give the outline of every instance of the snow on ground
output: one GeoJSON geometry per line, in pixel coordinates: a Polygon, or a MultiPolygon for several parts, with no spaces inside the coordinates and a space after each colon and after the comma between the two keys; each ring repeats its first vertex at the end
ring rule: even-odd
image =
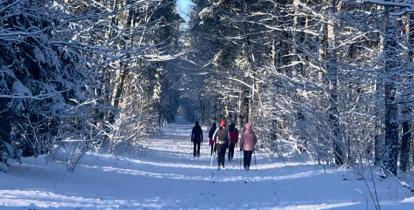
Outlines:
{"type": "MultiPolygon", "coordinates": [[[[164,126],[159,136],[152,137],[149,151],[140,156],[121,156],[115,157],[108,155],[91,153],[84,158],[74,173],[67,173],[64,162],[47,162],[45,157],[24,159],[21,165],[15,164],[10,167],[8,174],[0,173],[0,209],[152,209],[300,209],[304,210],[315,209],[375,209],[373,199],[373,183],[368,172],[358,173],[351,170],[326,168],[307,162],[283,162],[266,154],[260,153],[256,154],[257,166],[253,165],[251,171],[240,170],[239,154],[237,150],[234,162],[226,162],[226,169],[218,171],[214,165],[210,166],[209,145],[205,141],[202,146],[202,156],[196,159],[192,158],[192,146],[188,138],[193,125],[181,122],[164,126]]],[[[375,184],[382,209],[414,210],[414,196],[396,180],[375,178],[375,184]]]]}

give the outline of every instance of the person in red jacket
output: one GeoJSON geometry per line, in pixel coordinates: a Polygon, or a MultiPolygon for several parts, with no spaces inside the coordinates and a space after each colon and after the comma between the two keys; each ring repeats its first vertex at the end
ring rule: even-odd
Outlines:
{"type": "Polygon", "coordinates": [[[244,161],[244,169],[249,171],[252,154],[254,150],[255,146],[257,142],[257,138],[252,128],[252,124],[251,123],[247,123],[245,126],[243,131],[241,135],[240,144],[240,151],[243,151],[244,161]]]}
{"type": "Polygon", "coordinates": [[[229,127],[229,132],[230,142],[228,156],[228,160],[231,161],[233,159],[234,155],[234,150],[236,143],[237,145],[239,132],[235,125],[235,123],[231,123],[229,127]]]}

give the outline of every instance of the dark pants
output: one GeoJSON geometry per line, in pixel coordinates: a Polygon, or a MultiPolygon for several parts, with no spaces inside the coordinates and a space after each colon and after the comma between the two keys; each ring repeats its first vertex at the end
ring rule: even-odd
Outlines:
{"type": "Polygon", "coordinates": [[[201,142],[193,142],[194,144],[193,151],[193,155],[194,157],[199,156],[200,156],[200,146],[201,142]]]}
{"type": "Polygon", "coordinates": [[[211,154],[212,156],[213,152],[215,152],[215,144],[210,144],[211,150],[211,154]]]}
{"type": "Polygon", "coordinates": [[[249,170],[250,166],[251,159],[253,151],[243,151],[244,155],[244,169],[249,170]]]}
{"type": "Polygon", "coordinates": [[[231,143],[229,146],[228,159],[230,161],[233,159],[234,155],[234,153],[235,143],[231,143]]]}
{"type": "Polygon", "coordinates": [[[218,155],[218,167],[222,166],[224,168],[225,157],[226,149],[226,144],[216,144],[216,147],[218,155]]]}

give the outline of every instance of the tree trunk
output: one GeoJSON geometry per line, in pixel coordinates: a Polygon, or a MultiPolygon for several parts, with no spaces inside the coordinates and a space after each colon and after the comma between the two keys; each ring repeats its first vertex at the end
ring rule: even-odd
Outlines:
{"type": "Polygon", "coordinates": [[[396,93],[395,76],[395,72],[397,67],[397,63],[398,57],[396,48],[398,45],[396,39],[396,18],[389,15],[389,8],[387,5],[385,8],[385,41],[384,46],[385,60],[384,71],[385,75],[384,79],[385,103],[385,144],[384,165],[386,170],[391,173],[397,175],[398,142],[398,128],[397,109],[397,105],[395,99],[396,93]]]}
{"type": "Polygon", "coordinates": [[[240,127],[240,131],[242,129],[244,125],[243,122],[243,118],[242,113],[243,115],[242,106],[242,90],[241,92],[240,90],[238,99],[237,104],[238,109],[237,107],[238,112],[237,110],[238,116],[238,122],[240,127]]]}
{"type": "Polygon", "coordinates": [[[336,8],[336,0],[329,0],[328,10],[328,14],[329,18],[326,29],[328,45],[326,49],[327,65],[326,63],[328,77],[329,91],[330,98],[329,99],[329,117],[331,121],[333,130],[334,137],[333,148],[336,165],[342,165],[344,162],[344,150],[342,133],[340,125],[339,117],[338,104],[338,76],[337,61],[336,40],[336,36],[335,31],[337,27],[335,22],[336,8]]]}
{"type": "MultiPolygon", "coordinates": [[[[410,124],[408,121],[404,121],[403,124],[403,130],[401,146],[400,161],[400,170],[404,172],[406,172],[409,164],[409,157],[410,143],[411,137],[410,124]]],[[[409,113],[404,113],[406,114],[410,113],[408,112],[409,113]]]]}
{"type": "MultiPolygon", "coordinates": [[[[403,104],[402,116],[404,120],[402,127],[402,137],[400,157],[400,171],[406,172],[409,166],[410,158],[410,151],[412,138],[411,137],[411,124],[409,119],[411,119],[412,111],[411,107],[407,104],[403,104]]],[[[414,25],[414,15],[410,14],[408,17],[408,21],[405,28],[406,30],[407,38],[409,46],[413,46],[414,42],[414,33],[413,29],[414,25]]],[[[410,63],[413,61],[413,49],[410,47],[407,53],[407,62],[410,63]]],[[[411,75],[408,79],[409,84],[412,80],[411,75]]],[[[407,90],[407,95],[410,95],[411,90],[407,90]]]]}
{"type": "MultiPolygon", "coordinates": [[[[128,61],[124,62],[121,62],[120,67],[121,68],[120,79],[115,91],[114,102],[114,107],[118,109],[120,101],[121,100],[121,96],[124,91],[124,88],[125,80],[129,72],[128,67],[128,61]]],[[[124,46],[126,50],[128,45],[127,40],[130,39],[130,43],[132,46],[133,42],[132,31],[132,23],[131,25],[134,16],[135,11],[131,8],[128,13],[128,17],[127,19],[126,26],[130,29],[127,31],[131,32],[126,35],[129,36],[125,41],[124,46]]],[[[126,60],[131,56],[128,53],[126,60]]],[[[130,1],[128,1],[128,5],[130,5],[130,1]]]]}
{"type": "Polygon", "coordinates": [[[248,90],[243,91],[243,101],[242,116],[243,116],[241,120],[242,120],[242,124],[248,123],[250,119],[249,118],[250,105],[249,90],[247,89],[248,90]]]}
{"type": "Polygon", "coordinates": [[[300,16],[300,11],[298,10],[300,2],[300,0],[293,0],[293,4],[295,8],[295,15],[293,19],[294,28],[297,29],[293,32],[292,36],[293,46],[291,47],[292,51],[291,61],[294,63],[292,71],[293,72],[293,76],[304,77],[304,73],[303,64],[299,62],[301,62],[301,57],[302,51],[300,47],[304,44],[305,33],[301,31],[305,28],[306,21],[306,17],[300,16]]]}
{"type": "Polygon", "coordinates": [[[385,139],[384,138],[384,103],[383,105],[384,97],[384,92],[383,77],[384,75],[383,70],[379,69],[376,74],[377,74],[376,79],[376,109],[375,130],[374,144],[375,148],[375,159],[374,161],[375,165],[380,166],[383,164],[384,152],[385,139]]]}

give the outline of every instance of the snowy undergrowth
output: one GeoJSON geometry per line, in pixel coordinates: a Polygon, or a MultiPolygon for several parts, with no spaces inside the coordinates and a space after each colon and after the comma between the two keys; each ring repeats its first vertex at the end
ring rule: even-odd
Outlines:
{"type": "Polygon", "coordinates": [[[368,168],[357,171],[343,168],[337,169],[315,165],[311,162],[285,162],[260,152],[256,153],[257,167],[252,160],[252,171],[240,170],[240,153],[236,151],[234,162],[226,162],[226,169],[218,171],[214,165],[210,166],[209,148],[205,141],[202,147],[202,156],[196,159],[192,158],[192,146],[189,139],[192,124],[178,123],[164,126],[159,135],[150,139],[150,146],[145,156],[133,155],[112,156],[104,154],[88,153],[78,165],[74,173],[67,172],[65,158],[49,161],[45,156],[35,159],[26,157],[21,165],[13,163],[7,173],[0,173],[0,209],[131,209],[295,209],[375,209],[373,195],[378,197],[382,209],[412,210],[414,206],[414,196],[396,179],[383,179],[375,175],[373,181],[368,168]]]}

